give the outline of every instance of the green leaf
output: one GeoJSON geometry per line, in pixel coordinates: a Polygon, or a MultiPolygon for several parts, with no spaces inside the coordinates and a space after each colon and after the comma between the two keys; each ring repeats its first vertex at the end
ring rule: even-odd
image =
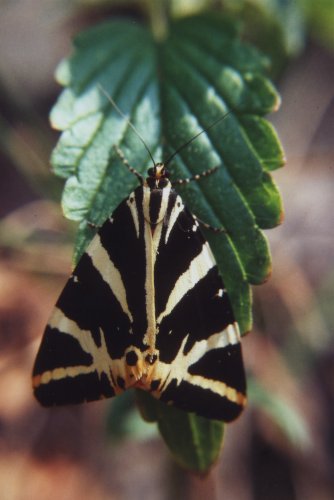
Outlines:
{"type": "Polygon", "coordinates": [[[164,439],[166,444],[177,462],[182,466],[196,473],[206,473],[218,459],[224,434],[224,424],[219,421],[211,420],[188,413],[154,399],[146,392],[138,390],[136,395],[143,417],[149,421],[157,421],[160,432],[164,439]],[[149,414],[146,412],[149,407],[149,414]]]}
{"type": "Polygon", "coordinates": [[[288,60],[300,54],[304,47],[305,41],[305,23],[299,3],[307,1],[315,5],[319,5],[311,0],[284,1],[280,0],[239,0],[236,2],[224,2],[224,7],[225,11],[242,21],[242,28],[243,36],[248,40],[254,43],[270,57],[271,64],[270,69],[271,75],[280,75],[288,60]]]}
{"type": "MultiPolygon", "coordinates": [[[[205,222],[226,229],[219,234],[207,231],[207,235],[226,284],[241,331],[246,333],[251,327],[251,300],[250,283],[259,284],[270,274],[271,264],[267,241],[260,229],[275,226],[281,219],[282,208],[279,194],[269,172],[283,164],[283,155],[274,131],[264,118],[264,114],[278,107],[279,99],[275,89],[264,74],[269,62],[252,47],[240,42],[235,24],[217,17],[200,16],[177,21],[171,25],[169,37],[163,43],[157,43],[145,27],[135,22],[122,20],[108,22],[84,32],[76,38],[74,54],[60,64],[57,74],[58,80],[65,88],[53,110],[51,117],[53,125],[63,132],[52,157],[54,172],[66,180],[62,202],[66,217],[80,222],[75,254],[76,262],[94,235],[89,223],[101,224],[137,184],[137,178],[126,169],[113,149],[117,144],[131,165],[144,175],[152,163],[142,142],[101,91],[101,87],[110,95],[134,125],[157,161],[166,160],[183,144],[224,115],[224,119],[209,129],[177,154],[169,166],[173,179],[188,177],[214,166],[220,166],[216,173],[179,189],[181,195],[192,212],[205,222]]],[[[152,401],[144,405],[147,420],[157,421],[161,432],[179,461],[193,470],[207,470],[220,449],[223,432],[222,424],[186,414],[152,401]],[[175,439],[175,421],[187,438],[180,447],[175,439]]]]}
{"type": "Polygon", "coordinates": [[[108,435],[114,443],[122,440],[128,438],[139,440],[149,439],[157,436],[157,426],[150,424],[148,419],[142,419],[138,413],[135,405],[134,396],[135,390],[128,390],[112,400],[108,408],[106,419],[106,427],[108,435]]]}
{"type": "Polygon", "coordinates": [[[253,48],[240,42],[234,25],[218,19],[201,16],[175,22],[171,27],[169,39],[157,45],[146,28],[131,21],[112,21],[88,30],[76,38],[74,55],[62,62],[57,73],[58,81],[66,87],[53,110],[51,117],[54,127],[64,131],[52,157],[55,174],[67,178],[62,201],[65,216],[81,222],[75,252],[76,261],[94,234],[86,221],[101,224],[136,185],[136,178],[126,170],[112,149],[115,144],[119,146],[132,166],[144,174],[150,163],[146,149],[125,120],[119,115],[99,88],[98,83],[114,99],[125,114],[130,118],[157,160],[168,158],[180,145],[229,111],[229,115],[180,152],[170,166],[173,178],[182,178],[217,165],[221,166],[216,174],[179,190],[192,212],[201,219],[217,227],[224,227],[226,232],[219,234],[207,234],[231,297],[242,333],[251,329],[251,297],[249,283],[260,284],[270,273],[271,264],[267,241],[260,229],[272,227],[280,222],[282,209],[279,193],[268,171],[281,166],[284,160],[277,138],[272,128],[261,115],[277,107],[279,102],[278,94],[264,74],[268,61],[253,48]]]}
{"type": "Polygon", "coordinates": [[[307,21],[309,30],[315,39],[333,51],[334,48],[334,32],[333,28],[334,22],[334,4],[332,0],[318,0],[316,3],[312,0],[298,0],[298,2],[302,8],[307,21]]]}

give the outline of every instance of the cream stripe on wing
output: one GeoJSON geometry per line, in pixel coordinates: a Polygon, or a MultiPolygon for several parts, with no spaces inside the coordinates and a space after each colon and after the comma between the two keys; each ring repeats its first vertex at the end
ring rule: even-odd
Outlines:
{"type": "Polygon", "coordinates": [[[84,365],[76,365],[78,366],[61,367],[46,371],[41,374],[33,376],[33,387],[36,388],[42,384],[48,384],[50,381],[55,380],[53,381],[64,379],[68,377],[73,378],[80,375],[84,375],[89,374],[95,372],[95,366],[93,365],[88,366],[84,365]]]}
{"type": "Polygon", "coordinates": [[[91,355],[93,359],[91,366],[76,366],[60,367],[53,370],[46,371],[34,377],[34,385],[35,387],[42,383],[47,383],[52,379],[58,380],[67,376],[73,377],[84,374],[90,373],[95,371],[100,375],[104,372],[113,386],[110,373],[110,369],[113,362],[108,352],[103,331],[100,328],[101,345],[97,346],[90,331],[81,329],[76,322],[68,318],[60,309],[56,307],[48,323],[49,327],[75,338],[83,351],[91,355]]]}
{"type": "Polygon", "coordinates": [[[172,186],[168,185],[162,189],[162,195],[160,208],[157,222],[159,223],[164,221],[166,214],[168,206],[169,199],[171,191],[171,187],[172,186]]]}
{"type": "Polygon", "coordinates": [[[140,229],[139,222],[138,213],[138,209],[137,205],[135,201],[135,197],[134,193],[131,193],[126,202],[127,206],[128,206],[132,216],[136,232],[136,235],[138,239],[139,237],[139,233],[140,229]]]}
{"type": "Polygon", "coordinates": [[[202,389],[209,390],[217,394],[222,397],[226,397],[230,401],[239,405],[245,406],[247,401],[247,397],[243,394],[234,388],[229,386],[225,382],[205,378],[199,375],[191,375],[187,374],[184,380],[189,382],[202,388],[202,389]]]}
{"type": "Polygon", "coordinates": [[[164,311],[159,316],[157,319],[157,324],[161,323],[162,319],[170,314],[173,309],[180,301],[200,280],[206,276],[210,269],[217,265],[207,242],[203,246],[200,254],[192,260],[189,267],[177,280],[169,297],[164,311]]]}
{"type": "Polygon", "coordinates": [[[122,308],[122,309],[127,315],[132,324],[133,318],[128,306],[125,287],[124,286],[120,272],[110,258],[109,254],[102,245],[98,234],[95,237],[89,246],[86,252],[91,258],[93,265],[100,274],[102,278],[109,286],[122,308]]]}
{"type": "Polygon", "coordinates": [[[194,343],[190,350],[185,355],[184,348],[188,340],[189,334],[184,338],[177,354],[171,363],[163,363],[160,360],[155,369],[154,378],[161,380],[160,388],[152,392],[158,399],[171,382],[176,382],[177,387],[184,381],[198,386],[204,389],[208,389],[217,394],[226,398],[230,401],[242,405],[246,404],[246,396],[232,387],[228,386],[225,382],[204,377],[200,375],[193,375],[189,373],[189,367],[197,363],[204,355],[212,350],[226,347],[230,345],[240,344],[240,335],[237,323],[236,322],[227,326],[223,331],[213,334],[207,339],[203,339],[194,343]],[[163,390],[160,389],[163,385],[163,390]]]}
{"type": "Polygon", "coordinates": [[[165,237],[165,244],[167,244],[170,234],[174,226],[174,225],[178,218],[180,214],[184,209],[184,205],[180,196],[177,196],[168,221],[168,226],[165,237]]]}
{"type": "Polygon", "coordinates": [[[147,322],[147,329],[143,338],[143,343],[147,345],[153,352],[155,344],[156,325],[155,314],[155,298],[154,275],[154,264],[156,255],[153,249],[153,242],[151,228],[150,224],[145,219],[144,224],[144,233],[146,270],[145,275],[145,288],[142,293],[145,293],[146,314],[147,322]]]}

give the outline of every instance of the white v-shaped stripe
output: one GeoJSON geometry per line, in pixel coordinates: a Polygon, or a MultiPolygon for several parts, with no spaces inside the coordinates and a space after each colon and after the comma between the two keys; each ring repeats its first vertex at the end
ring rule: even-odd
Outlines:
{"type": "Polygon", "coordinates": [[[169,315],[174,308],[189,291],[203,278],[207,275],[207,274],[216,264],[208,243],[207,242],[203,244],[202,251],[192,260],[188,269],[179,277],[174,286],[172,291],[169,296],[165,309],[159,316],[156,323],[160,324],[163,318],[169,315]]]}
{"type": "Polygon", "coordinates": [[[123,311],[128,317],[131,323],[133,323],[133,318],[128,306],[125,287],[120,273],[110,258],[109,254],[102,245],[99,235],[96,235],[89,246],[86,252],[90,257],[95,268],[100,274],[102,278],[108,285],[121,306],[123,311]]]}

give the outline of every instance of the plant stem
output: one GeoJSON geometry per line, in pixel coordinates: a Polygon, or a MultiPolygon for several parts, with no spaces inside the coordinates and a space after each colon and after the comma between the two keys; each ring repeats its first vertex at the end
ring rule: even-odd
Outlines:
{"type": "Polygon", "coordinates": [[[170,5],[170,0],[147,0],[147,7],[150,18],[151,28],[154,38],[158,41],[162,41],[167,37],[168,31],[168,25],[170,5]]]}

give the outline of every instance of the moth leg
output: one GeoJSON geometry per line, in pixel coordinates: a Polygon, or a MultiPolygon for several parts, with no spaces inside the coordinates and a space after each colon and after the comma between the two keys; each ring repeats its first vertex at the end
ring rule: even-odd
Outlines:
{"type": "Polygon", "coordinates": [[[228,233],[225,228],[221,227],[215,227],[203,221],[196,216],[193,215],[194,219],[203,227],[215,233],[223,233],[227,234],[228,233]]]}
{"type": "Polygon", "coordinates": [[[99,228],[102,227],[97,224],[90,221],[86,221],[87,226],[91,229],[96,230],[101,229],[99,228]]]}
{"type": "Polygon", "coordinates": [[[128,169],[128,170],[136,176],[142,185],[144,184],[144,179],[142,175],[135,169],[131,166],[121,150],[117,145],[114,145],[114,149],[116,153],[122,162],[128,169]]]}
{"type": "Polygon", "coordinates": [[[191,177],[183,179],[178,179],[174,181],[171,182],[172,186],[186,184],[192,181],[197,181],[202,178],[205,177],[206,177],[212,174],[218,170],[219,166],[215,166],[199,174],[197,174],[191,177]]]}

